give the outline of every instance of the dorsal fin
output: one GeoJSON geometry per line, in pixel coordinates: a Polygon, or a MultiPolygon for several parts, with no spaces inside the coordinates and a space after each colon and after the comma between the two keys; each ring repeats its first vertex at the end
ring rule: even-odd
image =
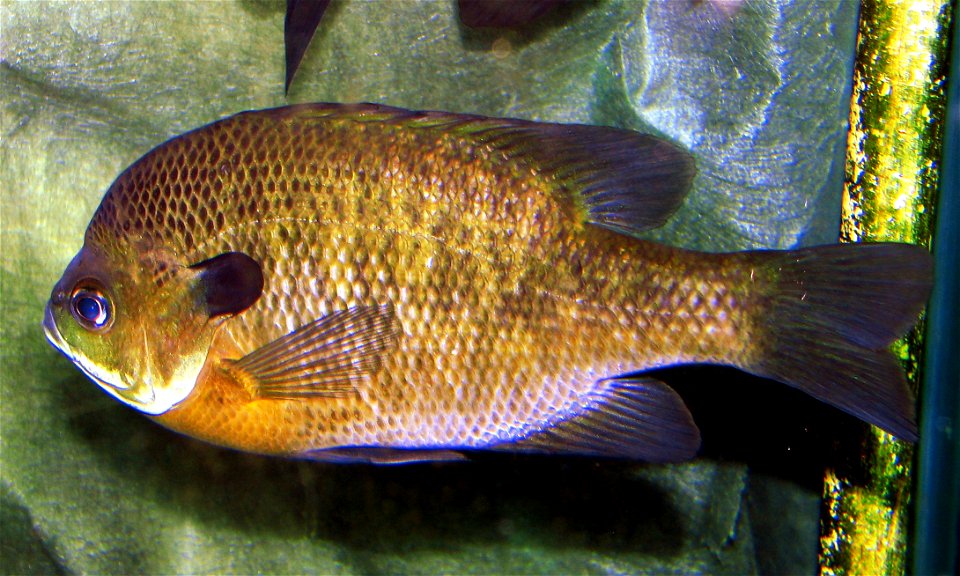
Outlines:
{"type": "Polygon", "coordinates": [[[525,120],[492,118],[435,112],[416,112],[411,125],[447,128],[493,147],[510,157],[552,176],[569,187],[585,205],[589,222],[631,234],[658,227],[681,205],[696,173],[695,163],[691,155],[662,138],[629,130],[603,126],[530,122],[525,120]]]}
{"type": "Polygon", "coordinates": [[[359,380],[377,369],[382,362],[382,354],[394,344],[398,329],[394,313],[391,306],[363,306],[331,313],[261,347],[240,359],[225,361],[223,368],[245,387],[254,397],[281,399],[318,397],[341,397],[355,392],[359,380]]]}
{"type": "Polygon", "coordinates": [[[555,178],[575,195],[574,201],[584,207],[583,218],[589,222],[629,234],[634,234],[660,226],[682,203],[696,173],[695,161],[690,154],[662,138],[625,129],[591,125],[546,123],[434,111],[413,111],[376,104],[333,104],[321,103],[288,107],[246,114],[266,114],[278,119],[297,121],[337,119],[368,123],[398,124],[411,129],[438,130],[493,148],[520,164],[555,178]]]}

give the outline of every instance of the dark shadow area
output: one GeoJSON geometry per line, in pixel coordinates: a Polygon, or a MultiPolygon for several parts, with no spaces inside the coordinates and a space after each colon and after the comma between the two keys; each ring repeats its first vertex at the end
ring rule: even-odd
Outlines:
{"type": "Polygon", "coordinates": [[[385,551],[414,547],[451,548],[464,544],[515,542],[543,548],[583,548],[595,550],[646,552],[668,557],[680,549],[685,531],[680,515],[668,505],[666,495],[650,484],[630,477],[629,470],[636,465],[561,458],[475,454],[472,462],[449,465],[395,467],[391,468],[341,467],[328,471],[339,477],[338,510],[331,510],[329,533],[321,536],[360,550],[385,551]]]}
{"type": "Polygon", "coordinates": [[[469,51],[491,51],[494,47],[494,42],[501,38],[505,40],[515,49],[524,47],[541,39],[546,35],[558,29],[577,25],[577,20],[585,13],[596,8],[602,4],[601,0],[584,0],[580,1],[560,1],[552,9],[523,27],[513,29],[505,28],[472,28],[459,21],[459,8],[457,8],[460,37],[464,48],[469,51]]]}
{"type": "Polygon", "coordinates": [[[519,543],[551,549],[585,548],[602,551],[623,550],[669,557],[679,553],[690,528],[661,489],[635,476],[636,463],[560,457],[473,453],[467,462],[389,466],[324,464],[244,454],[211,446],[162,429],[131,409],[117,404],[79,374],[61,383],[70,429],[95,448],[104,466],[143,485],[135,489],[205,524],[234,526],[250,533],[297,537],[308,535],[360,552],[395,553],[414,550],[454,550],[463,546],[492,543],[519,543]]]}
{"type": "Polygon", "coordinates": [[[761,574],[814,573],[817,569],[821,499],[825,470],[831,467],[862,486],[868,479],[861,460],[866,424],[790,386],[730,368],[714,366],[684,366],[657,371],[656,376],[674,387],[683,397],[700,428],[703,440],[699,457],[744,463],[750,470],[745,502],[749,515],[756,562],[761,574]]]}
{"type": "MultiPolygon", "coordinates": [[[[700,428],[703,441],[699,457],[746,463],[754,472],[789,480],[811,490],[821,491],[824,468],[860,470],[860,440],[863,436],[864,423],[802,392],[782,383],[748,374],[736,369],[717,366],[695,365],[660,370],[650,373],[675,388],[687,404],[700,428]]],[[[866,481],[862,472],[852,477],[854,481],[866,481]]]]}

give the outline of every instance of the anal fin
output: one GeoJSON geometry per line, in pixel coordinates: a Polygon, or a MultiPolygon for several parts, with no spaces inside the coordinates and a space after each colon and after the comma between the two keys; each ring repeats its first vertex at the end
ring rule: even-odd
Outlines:
{"type": "Polygon", "coordinates": [[[402,464],[444,461],[462,461],[468,459],[464,455],[456,451],[440,449],[409,449],[371,446],[362,446],[358,447],[344,447],[316,450],[304,453],[304,457],[318,461],[332,463],[402,464]]]}
{"type": "Polygon", "coordinates": [[[398,330],[394,313],[391,306],[363,306],[335,312],[307,324],[288,334],[269,343],[238,360],[226,360],[222,367],[256,398],[291,399],[318,397],[341,397],[354,393],[358,383],[381,366],[382,356],[394,344],[398,330]]]}
{"type": "Polygon", "coordinates": [[[678,394],[664,383],[651,378],[637,377],[604,380],[590,396],[581,412],[551,427],[535,433],[518,441],[494,445],[492,449],[509,451],[575,454],[641,460],[651,462],[666,462],[687,460],[695,456],[700,444],[700,434],[691,414],[678,394]]]}

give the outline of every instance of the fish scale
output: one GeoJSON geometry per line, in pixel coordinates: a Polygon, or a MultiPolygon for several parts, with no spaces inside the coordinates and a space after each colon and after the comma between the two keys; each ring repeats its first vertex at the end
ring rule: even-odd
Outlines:
{"type": "Polygon", "coordinates": [[[680,398],[665,385],[638,372],[688,362],[727,364],[784,381],[906,436],[912,432],[911,400],[894,373],[853,373],[851,385],[825,386],[802,368],[832,345],[852,357],[880,354],[879,371],[890,354],[880,349],[908,326],[923,304],[916,296],[929,286],[929,264],[910,247],[885,245],[852,259],[830,248],[795,252],[695,253],[640,240],[634,234],[659,224],[677,207],[694,174],[689,157],[663,140],[611,128],[546,124],[361,105],[307,105],[237,115],[173,139],[142,157],[113,183],[87,229],[84,247],[54,291],[44,325],[49,339],[109,392],[178,431],[219,444],[251,451],[338,460],[393,461],[452,457],[452,450],[483,448],[595,454],[665,460],[691,456],[699,434],[680,398]],[[867,283],[866,303],[888,307],[876,320],[884,341],[871,348],[835,329],[819,340],[814,331],[864,312],[850,302],[867,283]],[[107,329],[78,326],[76,298],[101,298],[115,315],[107,329]],[[813,297],[819,308],[808,309],[795,289],[810,278],[813,293],[840,295],[836,302],[813,297]],[[864,385],[881,387],[882,407],[863,403],[864,385]],[[294,375],[268,386],[272,374],[294,375]],[[807,380],[791,380],[793,368],[807,380]]]}

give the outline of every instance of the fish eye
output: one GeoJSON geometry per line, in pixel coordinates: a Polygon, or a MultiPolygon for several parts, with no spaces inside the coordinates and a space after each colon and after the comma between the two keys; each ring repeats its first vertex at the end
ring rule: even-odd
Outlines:
{"type": "Polygon", "coordinates": [[[112,319],[110,301],[98,288],[90,286],[82,286],[75,289],[71,298],[71,311],[75,319],[85,328],[92,331],[101,331],[109,326],[112,319]]]}

